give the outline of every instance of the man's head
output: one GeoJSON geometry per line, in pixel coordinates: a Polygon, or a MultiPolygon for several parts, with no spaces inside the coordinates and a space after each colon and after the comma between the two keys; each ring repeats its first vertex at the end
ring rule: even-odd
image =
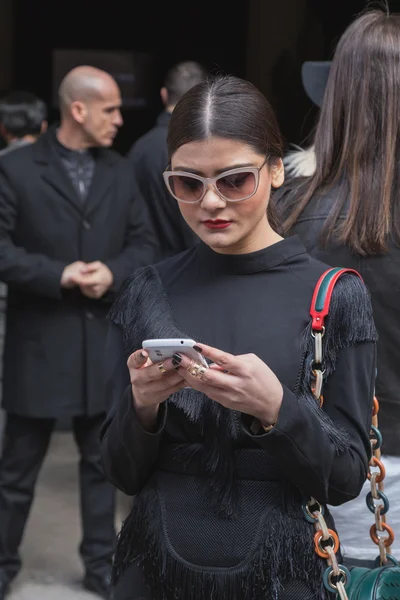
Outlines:
{"type": "Polygon", "coordinates": [[[29,138],[33,139],[37,137],[47,129],[47,109],[45,103],[34,95],[28,92],[20,91],[14,91],[9,94],[0,100],[0,131],[2,135],[8,143],[14,140],[29,138]]]}
{"type": "Polygon", "coordinates": [[[80,131],[83,143],[87,146],[108,147],[112,145],[118,129],[123,123],[121,112],[121,97],[119,87],[113,78],[107,73],[99,69],[89,66],[81,66],[75,68],[66,75],[61,83],[59,90],[59,96],[62,125],[68,123],[80,131]]]}
{"type": "Polygon", "coordinates": [[[186,61],[176,65],[169,70],[166,75],[163,88],[161,90],[161,96],[163,103],[168,111],[171,113],[174,107],[184,94],[207,77],[207,72],[201,65],[193,61],[186,61]]]}

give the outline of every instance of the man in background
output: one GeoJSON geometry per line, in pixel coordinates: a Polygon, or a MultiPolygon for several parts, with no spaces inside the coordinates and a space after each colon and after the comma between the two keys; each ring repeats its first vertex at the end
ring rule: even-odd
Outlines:
{"type": "Polygon", "coordinates": [[[0,462],[0,600],[4,598],[21,566],[19,550],[34,494],[37,478],[57,419],[71,419],[74,437],[80,454],[79,473],[83,537],[79,552],[85,568],[84,587],[106,599],[110,598],[109,579],[115,539],[114,520],[114,490],[104,476],[100,452],[99,433],[105,415],[104,354],[108,327],[106,317],[110,304],[125,278],[138,267],[148,264],[152,259],[151,239],[145,205],[136,187],[127,161],[110,149],[122,123],[120,90],[111,75],[92,67],[77,67],[65,76],[59,90],[61,123],[39,137],[38,141],[0,158],[0,279],[8,284],[7,324],[4,357],[3,401],[6,416],[3,453],[0,462]]]}
{"type": "Polygon", "coordinates": [[[167,138],[168,126],[172,111],[177,103],[188,90],[206,78],[207,74],[204,68],[196,62],[189,61],[178,64],[170,69],[165,78],[164,84],[160,92],[162,101],[165,108],[158,118],[155,127],[135,142],[128,155],[128,159],[133,167],[133,172],[149,210],[152,226],[155,231],[158,245],[156,260],[161,260],[185,250],[197,242],[197,238],[184,221],[176,201],[168,192],[165,186],[162,174],[168,165],[167,138]]]}
{"type": "MultiPolygon", "coordinates": [[[[9,94],[0,100],[0,136],[5,141],[6,146],[0,150],[0,157],[26,145],[37,141],[39,135],[47,130],[47,108],[44,102],[33,94],[23,91],[14,91],[9,94]]],[[[2,360],[4,343],[5,314],[6,306],[7,286],[0,281],[0,361],[2,360]]],[[[2,438],[1,434],[3,422],[2,414],[0,414],[0,443],[2,438]]],[[[2,374],[0,377],[0,386],[1,384],[2,374]]]]}
{"type": "Polygon", "coordinates": [[[47,129],[47,108],[44,102],[33,94],[22,91],[14,91],[0,100],[0,134],[6,142],[7,146],[0,151],[0,156],[31,143],[35,142],[41,133],[44,133],[47,129]]]}

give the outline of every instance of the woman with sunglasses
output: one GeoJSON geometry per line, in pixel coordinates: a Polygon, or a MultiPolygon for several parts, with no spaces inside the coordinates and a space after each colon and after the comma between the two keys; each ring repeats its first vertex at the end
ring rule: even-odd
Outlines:
{"type": "Polygon", "coordinates": [[[218,77],[195,86],[178,103],[171,117],[168,139],[170,163],[164,177],[169,190],[179,204],[183,217],[200,239],[198,247],[134,274],[126,283],[110,314],[112,322],[108,354],[110,409],[101,435],[105,469],[114,485],[134,498],[133,509],[122,528],[115,557],[114,590],[116,600],[297,600],[332,598],[321,582],[327,563],[313,551],[314,527],[305,518],[302,507],[311,496],[321,503],[341,504],[357,496],[366,477],[370,450],[369,437],[375,370],[375,332],[369,298],[360,279],[351,275],[343,276],[335,288],[324,340],[327,353],[323,408],[314,400],[309,383],[312,357],[308,351],[309,310],[314,288],[326,266],[309,257],[298,238],[283,239],[269,202],[271,190],[283,184],[282,141],[272,109],[262,94],[252,84],[233,77],[218,77]],[[205,369],[180,352],[162,363],[152,364],[141,343],[146,338],[194,338],[211,368],[205,369]]]}

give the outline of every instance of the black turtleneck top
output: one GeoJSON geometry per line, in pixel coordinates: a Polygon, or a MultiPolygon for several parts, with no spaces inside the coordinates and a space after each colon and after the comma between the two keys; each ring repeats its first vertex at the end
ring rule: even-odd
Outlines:
{"type": "MultiPolygon", "coordinates": [[[[305,330],[311,321],[309,312],[314,286],[327,267],[309,256],[298,238],[291,237],[257,252],[245,255],[221,255],[203,244],[155,266],[144,269],[127,283],[121,300],[114,309],[108,352],[109,410],[102,434],[102,445],[105,468],[110,480],[128,495],[139,495],[157,479],[158,470],[168,471],[168,448],[172,445],[185,447],[197,444],[200,448],[214,424],[203,420],[201,425],[195,423],[173,398],[161,406],[156,434],[145,431],[136,418],[126,364],[128,354],[140,347],[143,339],[154,337],[178,337],[175,332],[236,355],[254,353],[272,369],[283,385],[284,394],[277,425],[267,434],[252,434],[246,414],[239,417],[239,432],[233,442],[234,450],[256,452],[265,459],[265,479],[282,478],[305,496],[312,496],[324,503],[340,504],[357,496],[365,480],[370,452],[369,434],[375,374],[375,343],[370,334],[353,336],[351,321],[342,337],[335,361],[334,370],[325,383],[323,412],[329,417],[333,426],[346,433],[348,442],[340,449],[322,426],[317,411],[312,411],[296,392],[302,363],[305,330]],[[273,473],[267,469],[270,459],[275,464],[273,473]]],[[[343,285],[341,296],[352,311],[363,303],[367,307],[362,316],[369,331],[374,330],[367,294],[361,288],[349,298],[343,285]]],[[[240,477],[246,479],[246,469],[242,463],[240,477]]],[[[184,477],[180,476],[172,485],[179,487],[184,477]]],[[[249,479],[256,477],[249,467],[249,479]]],[[[197,500],[186,498],[189,504],[197,500]]],[[[204,475],[199,467],[198,476],[204,475]]]]}

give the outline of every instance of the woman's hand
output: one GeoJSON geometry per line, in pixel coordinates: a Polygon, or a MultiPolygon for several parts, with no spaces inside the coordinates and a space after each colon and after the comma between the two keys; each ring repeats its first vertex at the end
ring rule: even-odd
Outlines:
{"type": "Polygon", "coordinates": [[[254,354],[235,356],[202,344],[195,347],[201,348],[203,356],[211,360],[214,364],[203,373],[201,380],[186,371],[191,361],[187,356],[181,355],[179,375],[184,378],[189,386],[205,394],[210,398],[227,408],[253,416],[266,425],[273,424],[277,421],[283,397],[283,389],[279,380],[267,365],[254,354]]]}
{"type": "Polygon", "coordinates": [[[154,429],[160,404],[167,400],[169,396],[186,386],[186,382],[176,369],[171,358],[161,363],[153,364],[149,358],[147,352],[143,350],[138,350],[129,357],[127,364],[129,370],[135,409],[139,419],[144,428],[150,430],[154,429]],[[163,369],[159,369],[162,364],[163,369]]]}

